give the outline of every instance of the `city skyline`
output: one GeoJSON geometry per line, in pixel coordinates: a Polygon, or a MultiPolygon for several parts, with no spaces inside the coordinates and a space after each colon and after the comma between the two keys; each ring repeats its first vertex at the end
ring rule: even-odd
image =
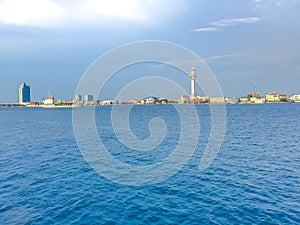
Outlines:
{"type": "Polygon", "coordinates": [[[252,104],[275,103],[300,102],[300,93],[293,93],[292,95],[288,95],[284,93],[269,92],[263,95],[256,90],[251,93],[245,94],[242,96],[237,97],[225,96],[215,97],[203,96],[197,95],[195,87],[196,72],[192,66],[189,77],[190,82],[190,91],[188,95],[183,94],[177,97],[172,99],[161,96],[146,96],[141,99],[137,98],[127,99],[100,99],[90,94],[85,94],[83,95],[79,93],[75,94],[74,98],[66,100],[58,97],[55,101],[55,97],[50,94],[50,90],[48,90],[48,97],[44,98],[40,101],[31,101],[31,96],[30,85],[23,83],[19,86],[19,102],[0,102],[0,106],[20,106],[20,105],[32,107],[42,105],[64,105],[70,107],[74,105],[99,105],[124,104],[155,104],[163,102],[162,104],[166,104],[170,103],[174,104],[199,104],[203,103],[220,104],[226,103],[227,104],[252,104]]]}
{"type": "MultiPolygon", "coordinates": [[[[260,93],[277,92],[289,95],[300,92],[299,81],[300,71],[299,42],[300,32],[298,28],[300,1],[271,0],[223,1],[183,1],[179,0],[171,1],[113,1],[109,3],[90,1],[76,1],[71,3],[66,1],[40,0],[38,4],[34,0],[25,1],[12,0],[14,1],[0,1],[0,23],[2,28],[0,32],[0,88],[1,92],[0,102],[18,102],[18,95],[14,88],[24,80],[32,85],[32,101],[38,101],[45,96],[45,90],[51,89],[58,96],[64,99],[74,98],[76,86],[84,72],[94,60],[109,50],[125,43],[143,40],[163,40],[176,43],[192,50],[204,60],[217,77],[225,96],[241,96],[246,93],[250,93],[257,89],[260,93]],[[18,10],[21,6],[22,11],[18,10]]],[[[152,66],[146,66],[142,74],[139,69],[129,71],[136,76],[145,76],[153,73],[152,66]]],[[[110,98],[117,90],[113,85],[103,98],[110,98]]],[[[171,93],[169,97],[176,97],[180,93],[171,93]]],[[[129,72],[123,72],[123,77],[130,76],[129,72]]],[[[119,82],[123,82],[127,78],[123,78],[119,82]]],[[[157,84],[156,88],[163,88],[157,84]]],[[[189,87],[187,82],[184,87],[189,87]]],[[[168,72],[167,68],[163,73],[168,72]]]]}

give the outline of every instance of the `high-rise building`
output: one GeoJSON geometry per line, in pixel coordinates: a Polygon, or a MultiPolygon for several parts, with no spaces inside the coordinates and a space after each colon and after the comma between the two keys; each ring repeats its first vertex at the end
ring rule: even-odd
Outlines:
{"type": "Polygon", "coordinates": [[[30,86],[25,84],[26,83],[22,83],[19,88],[19,103],[22,104],[28,102],[30,102],[30,86]]]}
{"type": "Polygon", "coordinates": [[[84,97],[84,101],[87,102],[92,102],[93,100],[93,95],[88,95],[87,93],[84,97]]]}
{"type": "Polygon", "coordinates": [[[75,97],[75,102],[81,102],[82,100],[82,95],[78,94],[76,94],[75,97]]]}

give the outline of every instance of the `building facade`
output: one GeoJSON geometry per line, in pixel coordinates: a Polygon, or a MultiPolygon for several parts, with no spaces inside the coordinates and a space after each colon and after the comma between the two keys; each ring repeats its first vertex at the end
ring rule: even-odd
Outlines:
{"type": "Polygon", "coordinates": [[[82,95],[78,94],[76,95],[75,96],[75,102],[81,102],[82,100],[82,95]]]}
{"type": "Polygon", "coordinates": [[[93,102],[93,95],[89,95],[87,93],[84,97],[84,101],[87,102],[93,102]]]}
{"type": "Polygon", "coordinates": [[[212,104],[225,104],[225,97],[212,97],[209,99],[209,103],[212,104]]]}
{"type": "Polygon", "coordinates": [[[19,88],[19,103],[22,104],[30,102],[30,86],[25,84],[26,83],[22,83],[19,88]]]}
{"type": "Polygon", "coordinates": [[[285,94],[273,93],[268,93],[270,94],[266,94],[265,99],[265,101],[270,103],[279,102],[286,102],[287,100],[286,96],[285,94]]]}
{"type": "Polygon", "coordinates": [[[48,94],[48,98],[47,99],[43,99],[42,103],[46,105],[53,105],[55,103],[54,99],[56,98],[53,96],[51,96],[50,91],[49,89],[48,94]]]}
{"type": "Polygon", "coordinates": [[[297,94],[290,96],[290,98],[289,98],[291,102],[293,102],[300,103],[300,94],[297,94]]]}

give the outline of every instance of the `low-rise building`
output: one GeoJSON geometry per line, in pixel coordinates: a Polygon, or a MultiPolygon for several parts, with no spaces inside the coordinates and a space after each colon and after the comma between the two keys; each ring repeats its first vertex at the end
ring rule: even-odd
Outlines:
{"type": "Polygon", "coordinates": [[[250,103],[255,104],[261,104],[265,103],[265,97],[258,96],[260,97],[251,97],[249,100],[250,103]]]}
{"type": "Polygon", "coordinates": [[[133,104],[138,105],[142,105],[146,103],[146,101],[144,100],[135,100],[134,99],[133,104]]]}
{"type": "Polygon", "coordinates": [[[28,104],[27,102],[25,106],[28,107],[34,107],[39,106],[39,102],[28,102],[28,104]]]}
{"type": "Polygon", "coordinates": [[[208,103],[209,102],[209,98],[206,96],[197,96],[197,100],[201,101],[199,102],[202,103],[208,103]]]}
{"type": "Polygon", "coordinates": [[[48,92],[48,98],[47,99],[43,99],[42,102],[42,104],[47,105],[53,105],[54,104],[54,100],[55,98],[53,95],[52,97],[49,90],[48,92]]]}
{"type": "Polygon", "coordinates": [[[100,102],[100,105],[111,105],[115,102],[112,100],[104,100],[100,102]]]}
{"type": "Polygon", "coordinates": [[[239,99],[239,103],[244,104],[250,103],[249,102],[249,101],[248,97],[240,97],[239,99]]]}
{"type": "Polygon", "coordinates": [[[51,98],[48,97],[47,99],[43,99],[42,103],[46,105],[50,105],[54,104],[54,97],[49,97],[51,98]]]}
{"type": "Polygon", "coordinates": [[[275,102],[279,102],[280,100],[280,95],[277,93],[268,93],[270,94],[266,94],[265,99],[266,97],[266,102],[270,103],[275,102]]]}
{"type": "Polygon", "coordinates": [[[160,98],[159,101],[160,104],[168,104],[169,100],[168,102],[168,99],[164,98],[160,98]]]}
{"type": "Polygon", "coordinates": [[[239,102],[237,98],[227,98],[229,97],[225,98],[225,103],[228,104],[237,104],[239,102]]]}
{"type": "Polygon", "coordinates": [[[288,102],[288,99],[286,95],[284,94],[280,94],[279,99],[280,97],[280,102],[288,102]]]}
{"type": "Polygon", "coordinates": [[[251,98],[256,98],[261,97],[261,94],[257,92],[253,92],[255,93],[248,94],[248,98],[250,99],[251,98]]]}
{"type": "Polygon", "coordinates": [[[154,104],[159,103],[159,99],[156,97],[150,97],[146,99],[145,102],[147,104],[154,104]]]}
{"type": "Polygon", "coordinates": [[[250,94],[249,93],[247,97],[249,102],[247,103],[256,104],[261,104],[265,103],[265,97],[262,97],[260,93],[256,92],[254,92],[250,94]]]}
{"type": "Polygon", "coordinates": [[[212,97],[209,99],[209,103],[212,104],[225,104],[225,97],[212,97]]]}
{"type": "Polygon", "coordinates": [[[268,93],[270,94],[266,94],[265,98],[267,103],[283,102],[286,102],[287,100],[286,96],[285,94],[273,93],[268,93]]]}
{"type": "Polygon", "coordinates": [[[180,100],[178,100],[180,104],[187,104],[191,103],[191,100],[190,95],[183,95],[178,99],[180,100]]]}
{"type": "Polygon", "coordinates": [[[290,96],[289,101],[291,102],[300,103],[300,94],[297,94],[290,96]]]}

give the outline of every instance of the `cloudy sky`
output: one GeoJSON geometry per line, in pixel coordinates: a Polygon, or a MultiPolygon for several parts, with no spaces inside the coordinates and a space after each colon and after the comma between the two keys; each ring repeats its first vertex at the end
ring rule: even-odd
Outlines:
{"type": "MultiPolygon", "coordinates": [[[[63,0],[0,0],[0,102],[18,102],[18,87],[23,81],[31,85],[32,100],[39,101],[46,96],[49,89],[56,98],[73,99],[77,84],[87,67],[97,58],[109,50],[125,43],[144,40],[160,40],[172,42],[183,46],[197,53],[209,66],[216,76],[223,90],[225,96],[238,97],[257,90],[263,94],[267,92],[280,92],[289,95],[300,92],[300,0],[186,0],[75,0],[71,1],[63,0]]],[[[174,98],[181,93],[174,93],[174,98]]],[[[110,97],[109,90],[106,97],[110,97]]]]}

